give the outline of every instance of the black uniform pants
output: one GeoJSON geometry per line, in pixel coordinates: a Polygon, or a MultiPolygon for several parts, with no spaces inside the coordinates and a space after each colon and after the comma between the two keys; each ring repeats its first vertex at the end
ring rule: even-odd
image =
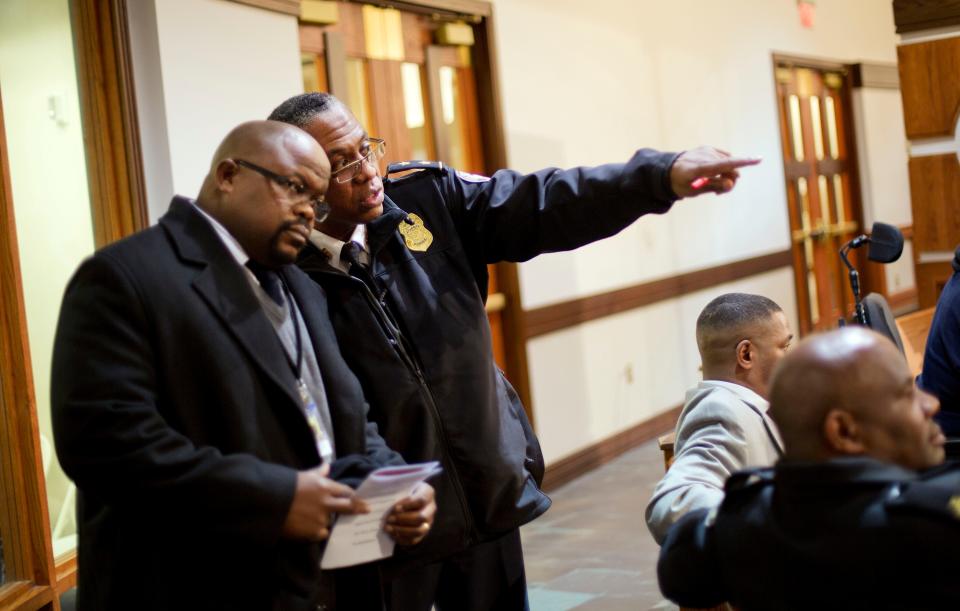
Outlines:
{"type": "Polygon", "coordinates": [[[529,611],[522,550],[519,528],[498,539],[477,545],[439,562],[406,571],[386,585],[389,611],[430,611],[433,604],[438,611],[529,611]]]}

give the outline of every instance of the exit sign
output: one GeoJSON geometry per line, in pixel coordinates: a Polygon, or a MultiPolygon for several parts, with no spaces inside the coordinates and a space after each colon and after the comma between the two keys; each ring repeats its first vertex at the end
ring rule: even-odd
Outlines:
{"type": "Polygon", "coordinates": [[[798,0],[797,2],[801,25],[805,28],[812,29],[814,25],[815,15],[815,2],[812,0],[798,0]]]}

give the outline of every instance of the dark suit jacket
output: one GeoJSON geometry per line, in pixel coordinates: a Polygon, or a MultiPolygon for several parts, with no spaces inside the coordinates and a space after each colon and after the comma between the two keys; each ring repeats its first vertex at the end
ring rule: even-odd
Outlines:
{"type": "MultiPolygon", "coordinates": [[[[294,495],[296,472],[321,463],[312,435],[301,410],[294,378],[279,341],[241,269],[205,219],[185,199],[176,198],[158,225],[101,250],[82,264],[66,290],[55,343],[52,382],[53,423],[58,456],[66,472],[78,484],[79,562],[79,609],[313,609],[321,593],[318,564],[321,545],[281,539],[281,528],[294,495]]],[[[300,271],[289,265],[282,273],[303,314],[322,374],[332,417],[338,461],[333,464],[333,477],[352,484],[376,466],[401,462],[366,420],[366,407],[359,383],[343,361],[331,330],[324,293],[300,271]]]]}
{"type": "Polygon", "coordinates": [[[658,563],[659,587],[666,597],[684,607],[708,608],[726,601],[741,611],[847,610],[858,609],[901,611],[960,609],[960,587],[957,580],[956,550],[960,547],[960,516],[956,507],[960,483],[960,463],[948,463],[922,474],[863,456],[852,456],[816,463],[781,460],[772,468],[735,472],[726,483],[725,496],[719,510],[699,509],[686,514],[672,527],[662,547],[658,563]]]}

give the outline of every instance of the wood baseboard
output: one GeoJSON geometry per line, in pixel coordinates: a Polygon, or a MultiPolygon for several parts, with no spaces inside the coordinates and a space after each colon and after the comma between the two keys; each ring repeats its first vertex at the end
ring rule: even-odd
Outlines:
{"type": "Polygon", "coordinates": [[[547,466],[542,486],[543,490],[549,492],[607,463],[624,453],[674,428],[682,408],[682,404],[673,407],[661,414],[558,460],[553,462],[547,466]]]}
{"type": "Polygon", "coordinates": [[[914,311],[918,308],[918,294],[915,286],[914,288],[889,294],[888,302],[892,312],[896,315],[900,315],[906,313],[914,311]]]}

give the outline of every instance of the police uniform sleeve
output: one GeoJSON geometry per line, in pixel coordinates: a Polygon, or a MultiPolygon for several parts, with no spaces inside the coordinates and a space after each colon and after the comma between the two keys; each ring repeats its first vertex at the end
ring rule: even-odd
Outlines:
{"type": "Polygon", "coordinates": [[[670,187],[670,169],[678,154],[643,149],[636,152],[627,163],[564,170],[551,168],[528,174],[505,170],[498,171],[489,179],[452,171],[444,172],[445,201],[456,222],[462,239],[486,263],[505,261],[525,261],[541,253],[569,250],[618,233],[644,214],[666,212],[677,198],[670,187]]]}
{"type": "Polygon", "coordinates": [[[662,593],[670,600],[682,606],[702,608],[712,607],[720,604],[727,598],[723,593],[719,561],[713,537],[712,513],[717,509],[702,509],[690,512],[672,526],[661,548],[657,566],[658,581],[662,593]]]}

